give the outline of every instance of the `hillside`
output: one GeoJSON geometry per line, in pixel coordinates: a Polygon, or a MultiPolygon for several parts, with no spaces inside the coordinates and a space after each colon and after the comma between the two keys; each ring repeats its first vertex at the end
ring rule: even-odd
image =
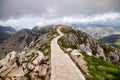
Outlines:
{"type": "Polygon", "coordinates": [[[43,34],[48,32],[52,30],[53,29],[53,25],[49,25],[45,26],[41,26],[43,27],[37,26],[33,28],[32,27],[32,31],[33,31],[39,34],[43,34]]]}
{"type": "Polygon", "coordinates": [[[117,29],[113,27],[97,26],[91,26],[83,27],[77,26],[79,27],[75,27],[75,29],[81,30],[87,33],[88,34],[89,34],[93,37],[97,39],[98,39],[112,35],[119,35],[120,33],[119,27],[118,29],[117,29]]]}
{"type": "Polygon", "coordinates": [[[38,26],[33,28],[32,30],[28,29],[24,29],[17,32],[15,32],[17,33],[13,35],[7,39],[2,43],[0,45],[0,58],[1,58],[7,55],[9,51],[10,52],[13,51],[13,50],[17,52],[21,52],[24,48],[24,47],[29,45],[31,41],[33,41],[37,38],[39,37],[37,36],[42,36],[42,35],[47,33],[51,31],[57,27],[58,26],[51,25],[47,25],[49,26],[40,27],[38,26]]]}
{"type": "Polygon", "coordinates": [[[7,55],[7,53],[13,51],[13,50],[19,52],[21,52],[24,48],[25,46],[29,45],[31,41],[35,40],[35,39],[37,36],[37,34],[28,29],[24,29],[20,31],[19,31],[15,34],[13,35],[5,41],[4,42],[0,44],[0,58],[1,58],[7,55]]]}
{"type": "Polygon", "coordinates": [[[65,44],[74,48],[82,50],[86,50],[86,51],[91,53],[97,56],[98,57],[103,59],[114,63],[118,63],[119,65],[119,58],[116,57],[120,57],[119,55],[120,53],[118,49],[105,44],[106,43],[103,43],[93,38],[89,35],[81,31],[77,30],[72,30],[68,32],[66,32],[66,35],[61,39],[63,43],[63,45],[65,44]],[[114,58],[114,62],[113,60],[114,58]],[[113,55],[114,54],[116,55],[113,55]]]}
{"type": "Polygon", "coordinates": [[[67,31],[63,30],[61,31],[65,34],[64,35],[60,40],[59,38],[59,44],[63,50],[64,50],[66,54],[67,53],[76,64],[86,77],[87,80],[111,80],[109,79],[114,80],[119,80],[120,74],[119,76],[120,72],[120,68],[118,67],[120,64],[119,59],[120,61],[120,51],[116,48],[112,47],[93,38],[89,35],[79,30],[73,30],[67,31]],[[118,66],[115,66],[116,65],[118,66]]]}
{"type": "Polygon", "coordinates": [[[120,74],[120,51],[116,48],[110,46],[100,41],[95,39],[86,33],[82,31],[78,30],[74,30],[71,26],[61,25],[54,25],[50,26],[41,28],[39,27],[35,27],[34,30],[24,29],[18,32],[11,37],[0,45],[1,52],[0,69],[0,79],[7,80],[9,79],[14,80],[14,79],[21,80],[46,80],[59,79],[64,80],[65,78],[68,80],[80,80],[78,79],[85,80],[119,80],[120,74]]]}
{"type": "Polygon", "coordinates": [[[5,40],[7,39],[17,31],[13,28],[8,26],[1,26],[0,24],[0,43],[1,43],[5,40]]]}
{"type": "Polygon", "coordinates": [[[110,36],[104,37],[100,39],[99,40],[103,42],[108,43],[108,44],[117,48],[120,48],[120,35],[112,35],[110,36]]]}
{"type": "Polygon", "coordinates": [[[51,30],[50,32],[47,32],[39,36],[38,34],[37,34],[30,30],[26,29],[18,32],[10,38],[7,41],[7,42],[9,46],[10,47],[6,47],[6,50],[10,50],[8,49],[12,50],[5,53],[7,53],[5,57],[0,60],[0,79],[6,80],[10,79],[15,80],[13,79],[22,80],[49,80],[50,72],[50,43],[51,39],[55,37],[57,35],[55,30],[51,30]],[[8,42],[12,39],[14,39],[14,42],[8,42]]]}

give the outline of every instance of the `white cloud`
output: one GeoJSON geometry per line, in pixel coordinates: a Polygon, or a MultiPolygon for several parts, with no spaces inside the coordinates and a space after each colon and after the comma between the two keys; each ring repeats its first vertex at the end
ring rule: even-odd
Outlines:
{"type": "Polygon", "coordinates": [[[31,16],[27,17],[26,16],[16,19],[10,19],[6,21],[0,21],[0,25],[9,26],[17,27],[15,26],[26,28],[30,28],[31,29],[33,27],[38,25],[41,26],[52,24],[58,24],[73,23],[82,23],[97,22],[101,22],[114,21],[120,19],[120,13],[109,13],[105,14],[99,15],[87,17],[80,16],[78,17],[73,16],[71,17],[67,16],[69,17],[66,16],[61,18],[50,19],[46,19],[35,16],[31,16]]]}
{"type": "Polygon", "coordinates": [[[118,18],[120,18],[120,13],[106,13],[108,14],[99,15],[87,17],[81,17],[83,16],[79,17],[66,17],[60,19],[62,20],[60,21],[69,23],[74,22],[81,22],[82,23],[95,22],[99,21],[104,22],[110,20],[114,20],[118,18]]]}

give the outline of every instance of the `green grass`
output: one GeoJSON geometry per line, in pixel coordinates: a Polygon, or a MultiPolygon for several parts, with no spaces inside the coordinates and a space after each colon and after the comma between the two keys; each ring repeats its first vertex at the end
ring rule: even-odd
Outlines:
{"type": "Polygon", "coordinates": [[[27,55],[27,56],[29,59],[29,61],[36,57],[36,53],[32,52],[31,55],[27,55]]]}
{"type": "Polygon", "coordinates": [[[120,76],[120,68],[119,67],[112,64],[101,59],[94,57],[96,56],[91,56],[91,57],[86,54],[86,52],[82,51],[80,52],[84,55],[84,59],[87,61],[87,65],[90,73],[92,77],[87,78],[87,80],[119,80],[120,76]]]}
{"type": "Polygon", "coordinates": [[[32,58],[35,57],[35,53],[33,52],[31,55],[32,58]]]}
{"type": "Polygon", "coordinates": [[[120,37],[119,39],[120,35],[112,35],[110,36],[109,36],[99,39],[101,41],[107,43],[112,46],[117,48],[120,49],[120,37]]]}
{"type": "Polygon", "coordinates": [[[47,32],[47,36],[48,40],[43,43],[40,43],[40,45],[38,49],[38,50],[42,51],[45,56],[50,56],[51,51],[50,48],[50,44],[51,40],[57,36],[58,34],[55,29],[53,30],[48,33],[47,32]]]}
{"type": "Polygon", "coordinates": [[[41,50],[45,56],[50,55],[51,51],[50,50],[50,42],[47,42],[43,44],[39,47],[40,52],[41,50]]]}
{"type": "MultiPolygon", "coordinates": [[[[87,77],[87,80],[120,80],[119,77],[120,79],[120,67],[119,67],[108,62],[94,56],[88,56],[85,51],[81,51],[82,55],[83,53],[84,59],[87,63],[88,68],[90,75],[91,76],[87,77]]],[[[110,47],[110,46],[98,41],[97,42],[97,43],[92,45],[91,47],[92,49],[96,49],[96,46],[93,46],[99,44],[101,48],[102,47],[104,49],[105,53],[106,56],[108,54],[109,56],[109,52],[112,51],[114,52],[115,49],[112,47],[110,47]]],[[[78,41],[82,42],[82,43],[86,43],[87,35],[79,31],[76,31],[72,30],[68,32],[64,32],[67,34],[73,33],[77,36],[78,36],[78,41]],[[81,41],[81,39],[79,39],[82,35],[83,37],[83,34],[84,34],[84,39],[86,40],[81,41]]],[[[63,38],[65,37],[62,37],[58,42],[60,46],[63,50],[67,48],[70,48],[75,49],[76,47],[76,45],[69,45],[63,42],[63,38]]],[[[97,50],[92,50],[95,51],[96,51],[97,50]]],[[[77,43],[80,44],[81,44],[81,43],[77,43]]],[[[97,52],[93,52],[95,53],[97,52]]]]}

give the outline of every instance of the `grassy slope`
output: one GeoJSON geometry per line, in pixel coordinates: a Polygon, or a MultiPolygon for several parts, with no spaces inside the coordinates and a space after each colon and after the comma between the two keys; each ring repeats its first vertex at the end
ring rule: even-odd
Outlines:
{"type": "MultiPolygon", "coordinates": [[[[81,52],[84,56],[84,58],[87,63],[87,64],[91,77],[88,77],[87,80],[119,80],[120,76],[120,68],[116,66],[101,59],[97,58],[94,56],[91,57],[86,54],[86,52],[82,51],[81,52]]],[[[59,39],[59,43],[62,49],[64,50],[64,48],[70,48],[74,49],[74,45],[72,46],[71,44],[70,46],[68,45],[63,44],[65,45],[61,45],[61,43],[59,39]]]]}
{"type": "Polygon", "coordinates": [[[112,64],[100,59],[95,57],[96,56],[91,56],[91,57],[86,54],[86,52],[82,51],[81,52],[84,56],[84,58],[87,62],[87,64],[89,71],[92,76],[92,77],[87,78],[87,80],[119,80],[120,76],[120,67],[118,67],[112,64]]]}

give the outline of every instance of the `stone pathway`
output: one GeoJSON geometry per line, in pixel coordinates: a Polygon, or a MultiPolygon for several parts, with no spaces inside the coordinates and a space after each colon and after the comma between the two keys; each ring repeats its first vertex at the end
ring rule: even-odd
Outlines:
{"type": "Polygon", "coordinates": [[[49,79],[54,80],[85,80],[85,78],[77,67],[70,58],[69,56],[62,51],[57,42],[59,38],[60,38],[65,34],[61,33],[60,28],[61,30],[60,26],[57,30],[57,31],[60,35],[55,38],[51,41],[51,78],[49,79]]]}

